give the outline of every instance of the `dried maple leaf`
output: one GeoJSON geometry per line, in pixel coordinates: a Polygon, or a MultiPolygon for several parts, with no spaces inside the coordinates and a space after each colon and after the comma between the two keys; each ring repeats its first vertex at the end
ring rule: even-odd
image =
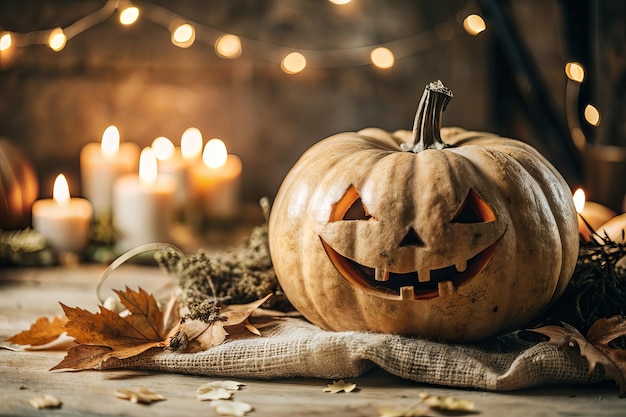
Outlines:
{"type": "Polygon", "coordinates": [[[323,392],[336,393],[343,391],[347,393],[351,392],[356,388],[356,384],[350,383],[346,383],[343,379],[338,381],[333,381],[333,383],[332,384],[328,384],[327,387],[323,389],[323,392]]]}
{"type": "Polygon", "coordinates": [[[619,316],[597,320],[590,328],[586,338],[574,327],[566,323],[562,323],[563,327],[550,325],[530,330],[550,337],[548,342],[563,348],[579,346],[580,356],[586,359],[591,374],[599,363],[603,366],[606,378],[613,380],[618,384],[621,398],[626,395],[626,350],[611,347],[609,343],[618,337],[626,335],[626,318],[619,316]]]}
{"type": "Polygon", "coordinates": [[[29,330],[25,330],[5,340],[8,342],[21,345],[40,346],[48,344],[56,340],[65,333],[65,325],[68,319],[64,316],[55,317],[51,320],[46,317],[39,318],[30,326],[29,330]]]}
{"type": "MultiPolygon", "coordinates": [[[[238,305],[227,305],[222,307],[220,315],[225,320],[219,320],[207,323],[200,319],[186,320],[179,326],[174,337],[176,344],[170,343],[170,348],[176,351],[191,353],[203,351],[220,344],[225,340],[229,333],[227,329],[242,325],[245,327],[249,316],[272,295],[268,294],[266,297],[248,304],[238,305]]],[[[248,330],[253,333],[260,334],[256,328],[248,330]]]]}
{"type": "Polygon", "coordinates": [[[166,347],[172,324],[176,321],[171,316],[176,316],[177,307],[171,307],[167,314],[160,310],[154,297],[141,289],[136,292],[128,288],[124,292],[116,291],[121,301],[130,313],[124,317],[101,306],[99,313],[93,313],[77,307],[73,308],[61,304],[68,321],[65,326],[68,335],[74,337],[78,345],[69,349],[65,358],[50,370],[69,369],[83,369],[96,368],[103,362],[111,358],[123,359],[135,356],[153,347],[166,347]]]}

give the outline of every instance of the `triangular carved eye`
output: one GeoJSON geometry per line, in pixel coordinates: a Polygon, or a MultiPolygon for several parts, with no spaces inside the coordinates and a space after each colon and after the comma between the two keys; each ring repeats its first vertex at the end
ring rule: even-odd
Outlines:
{"type": "Polygon", "coordinates": [[[483,223],[495,221],[496,217],[493,211],[485,201],[471,188],[468,194],[451,221],[453,223],[483,223]]]}
{"type": "Polygon", "coordinates": [[[422,240],[414,229],[415,228],[411,227],[403,239],[400,244],[400,247],[414,246],[415,247],[421,247],[425,246],[424,242],[422,240]]]}
{"type": "Polygon", "coordinates": [[[367,220],[372,217],[368,212],[367,208],[363,203],[360,195],[354,186],[352,184],[341,199],[334,205],[330,215],[329,221],[333,222],[341,220],[367,220]]]}

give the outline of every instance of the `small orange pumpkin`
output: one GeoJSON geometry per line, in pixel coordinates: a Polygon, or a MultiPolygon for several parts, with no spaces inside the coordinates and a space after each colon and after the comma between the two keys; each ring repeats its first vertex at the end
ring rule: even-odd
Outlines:
{"type": "Polygon", "coordinates": [[[31,220],[31,208],[33,203],[38,196],[39,191],[37,178],[34,169],[20,150],[9,143],[8,141],[0,139],[0,229],[8,230],[13,229],[23,228],[29,225],[31,220]]]}
{"type": "Polygon", "coordinates": [[[524,325],[552,304],[563,292],[573,272],[578,254],[578,225],[570,189],[558,171],[532,147],[522,142],[487,133],[469,132],[459,128],[441,128],[441,114],[453,94],[439,82],[428,84],[419,105],[413,131],[388,132],[373,128],[332,136],[311,147],[285,177],[274,201],[269,224],[269,244],[274,267],[281,286],[291,303],[310,321],[329,331],[357,330],[404,334],[454,342],[479,340],[524,325]]]}

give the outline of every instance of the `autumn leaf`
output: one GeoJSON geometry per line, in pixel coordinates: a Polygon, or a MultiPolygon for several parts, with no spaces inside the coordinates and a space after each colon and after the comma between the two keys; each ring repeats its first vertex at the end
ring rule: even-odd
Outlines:
{"type": "Polygon", "coordinates": [[[254,334],[261,334],[258,330],[249,324],[247,320],[251,314],[271,296],[269,293],[266,297],[250,303],[241,305],[227,305],[222,307],[220,311],[220,316],[224,319],[207,323],[200,319],[186,320],[178,327],[177,331],[169,345],[171,349],[180,352],[193,353],[206,350],[224,342],[229,333],[230,329],[237,331],[236,326],[241,326],[247,329],[254,334]]]}
{"type": "Polygon", "coordinates": [[[39,318],[31,325],[29,329],[21,332],[5,340],[8,342],[21,345],[42,346],[52,342],[56,340],[65,333],[65,325],[68,319],[64,316],[55,317],[51,320],[46,317],[39,318]]]}
{"type": "Polygon", "coordinates": [[[149,404],[153,402],[167,400],[164,396],[146,388],[140,388],[136,390],[122,389],[117,389],[115,392],[115,396],[120,399],[127,400],[133,403],[149,404]]]}
{"type": "Polygon", "coordinates": [[[626,350],[610,347],[610,342],[621,336],[626,336],[626,318],[619,316],[599,319],[589,328],[586,338],[574,327],[566,323],[562,323],[563,327],[551,325],[530,330],[549,337],[548,342],[563,348],[572,348],[578,345],[580,356],[586,359],[590,373],[594,371],[598,364],[602,365],[606,378],[614,381],[618,384],[621,398],[626,395],[626,350]]]}
{"type": "Polygon", "coordinates": [[[60,408],[62,405],[62,401],[56,397],[52,395],[48,394],[44,394],[44,395],[31,398],[29,402],[31,406],[37,409],[41,409],[60,408]]]}
{"type": "Polygon", "coordinates": [[[50,370],[71,369],[88,369],[96,367],[110,358],[124,359],[140,354],[151,348],[167,346],[170,333],[178,311],[177,303],[169,303],[165,313],[160,309],[154,297],[141,289],[136,292],[127,287],[125,291],[116,291],[122,304],[127,308],[129,314],[124,317],[100,305],[99,313],[92,313],[79,307],[73,308],[61,304],[68,320],[64,327],[68,335],[74,337],[78,345],[69,349],[65,358],[50,370]]]}
{"type": "Polygon", "coordinates": [[[226,416],[243,417],[249,412],[253,410],[253,407],[249,404],[241,401],[225,400],[217,400],[211,402],[211,406],[218,415],[222,416],[226,416]]]}
{"type": "Polygon", "coordinates": [[[226,381],[215,381],[204,384],[197,389],[197,399],[203,401],[223,400],[231,398],[235,391],[239,390],[242,385],[245,384],[235,381],[228,380],[226,381]]]}
{"type": "Polygon", "coordinates": [[[473,412],[475,405],[473,401],[465,400],[461,400],[451,396],[440,396],[423,393],[420,396],[424,404],[428,406],[432,409],[447,411],[462,412],[473,412]]]}
{"type": "Polygon", "coordinates": [[[346,383],[343,379],[338,381],[333,381],[333,383],[332,384],[328,384],[326,388],[323,389],[323,392],[327,392],[335,394],[340,392],[343,391],[347,393],[351,392],[356,388],[356,384],[352,383],[346,383]]]}

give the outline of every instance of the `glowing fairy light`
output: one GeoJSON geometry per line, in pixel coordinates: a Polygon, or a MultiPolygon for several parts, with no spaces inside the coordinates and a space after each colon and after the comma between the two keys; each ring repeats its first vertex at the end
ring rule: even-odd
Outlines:
{"type": "Polygon", "coordinates": [[[395,62],[395,58],[393,54],[389,49],[383,47],[380,47],[373,49],[370,55],[371,60],[374,65],[379,68],[384,69],[393,67],[395,62]]]}
{"type": "Polygon", "coordinates": [[[585,76],[585,72],[583,67],[580,63],[576,62],[568,62],[565,67],[565,72],[568,78],[579,83],[583,82],[585,76]]]}
{"type": "Polygon", "coordinates": [[[233,59],[239,57],[242,52],[242,48],[240,39],[235,35],[230,34],[226,34],[219,37],[215,44],[215,50],[218,55],[223,58],[229,59],[233,59]]]}
{"type": "Polygon", "coordinates": [[[139,10],[136,6],[132,6],[126,8],[121,11],[119,17],[120,23],[127,26],[133,24],[138,20],[139,16],[139,10]]]}
{"type": "Polygon", "coordinates": [[[0,37],[0,52],[8,50],[11,47],[12,43],[12,38],[11,34],[7,32],[7,33],[2,34],[0,37]]]}
{"type": "Polygon", "coordinates": [[[48,44],[51,49],[55,51],[60,51],[65,47],[67,39],[65,34],[61,28],[55,28],[50,34],[48,40],[48,44]]]}
{"type": "Polygon", "coordinates": [[[599,126],[600,124],[601,118],[599,110],[594,106],[591,104],[589,104],[585,107],[584,112],[584,117],[585,119],[590,125],[595,126],[599,126]]]}
{"type": "Polygon", "coordinates": [[[281,67],[284,72],[288,74],[295,74],[301,72],[306,66],[306,58],[301,53],[297,52],[292,52],[285,56],[281,63],[281,67]]]}
{"type": "Polygon", "coordinates": [[[172,43],[177,46],[183,48],[187,48],[194,44],[195,38],[195,29],[193,25],[186,23],[176,26],[172,32],[171,39],[172,43]]]}
{"type": "Polygon", "coordinates": [[[486,24],[483,18],[477,14],[473,14],[466,17],[463,22],[463,26],[467,33],[471,35],[477,35],[485,30],[486,30],[486,24]]]}

